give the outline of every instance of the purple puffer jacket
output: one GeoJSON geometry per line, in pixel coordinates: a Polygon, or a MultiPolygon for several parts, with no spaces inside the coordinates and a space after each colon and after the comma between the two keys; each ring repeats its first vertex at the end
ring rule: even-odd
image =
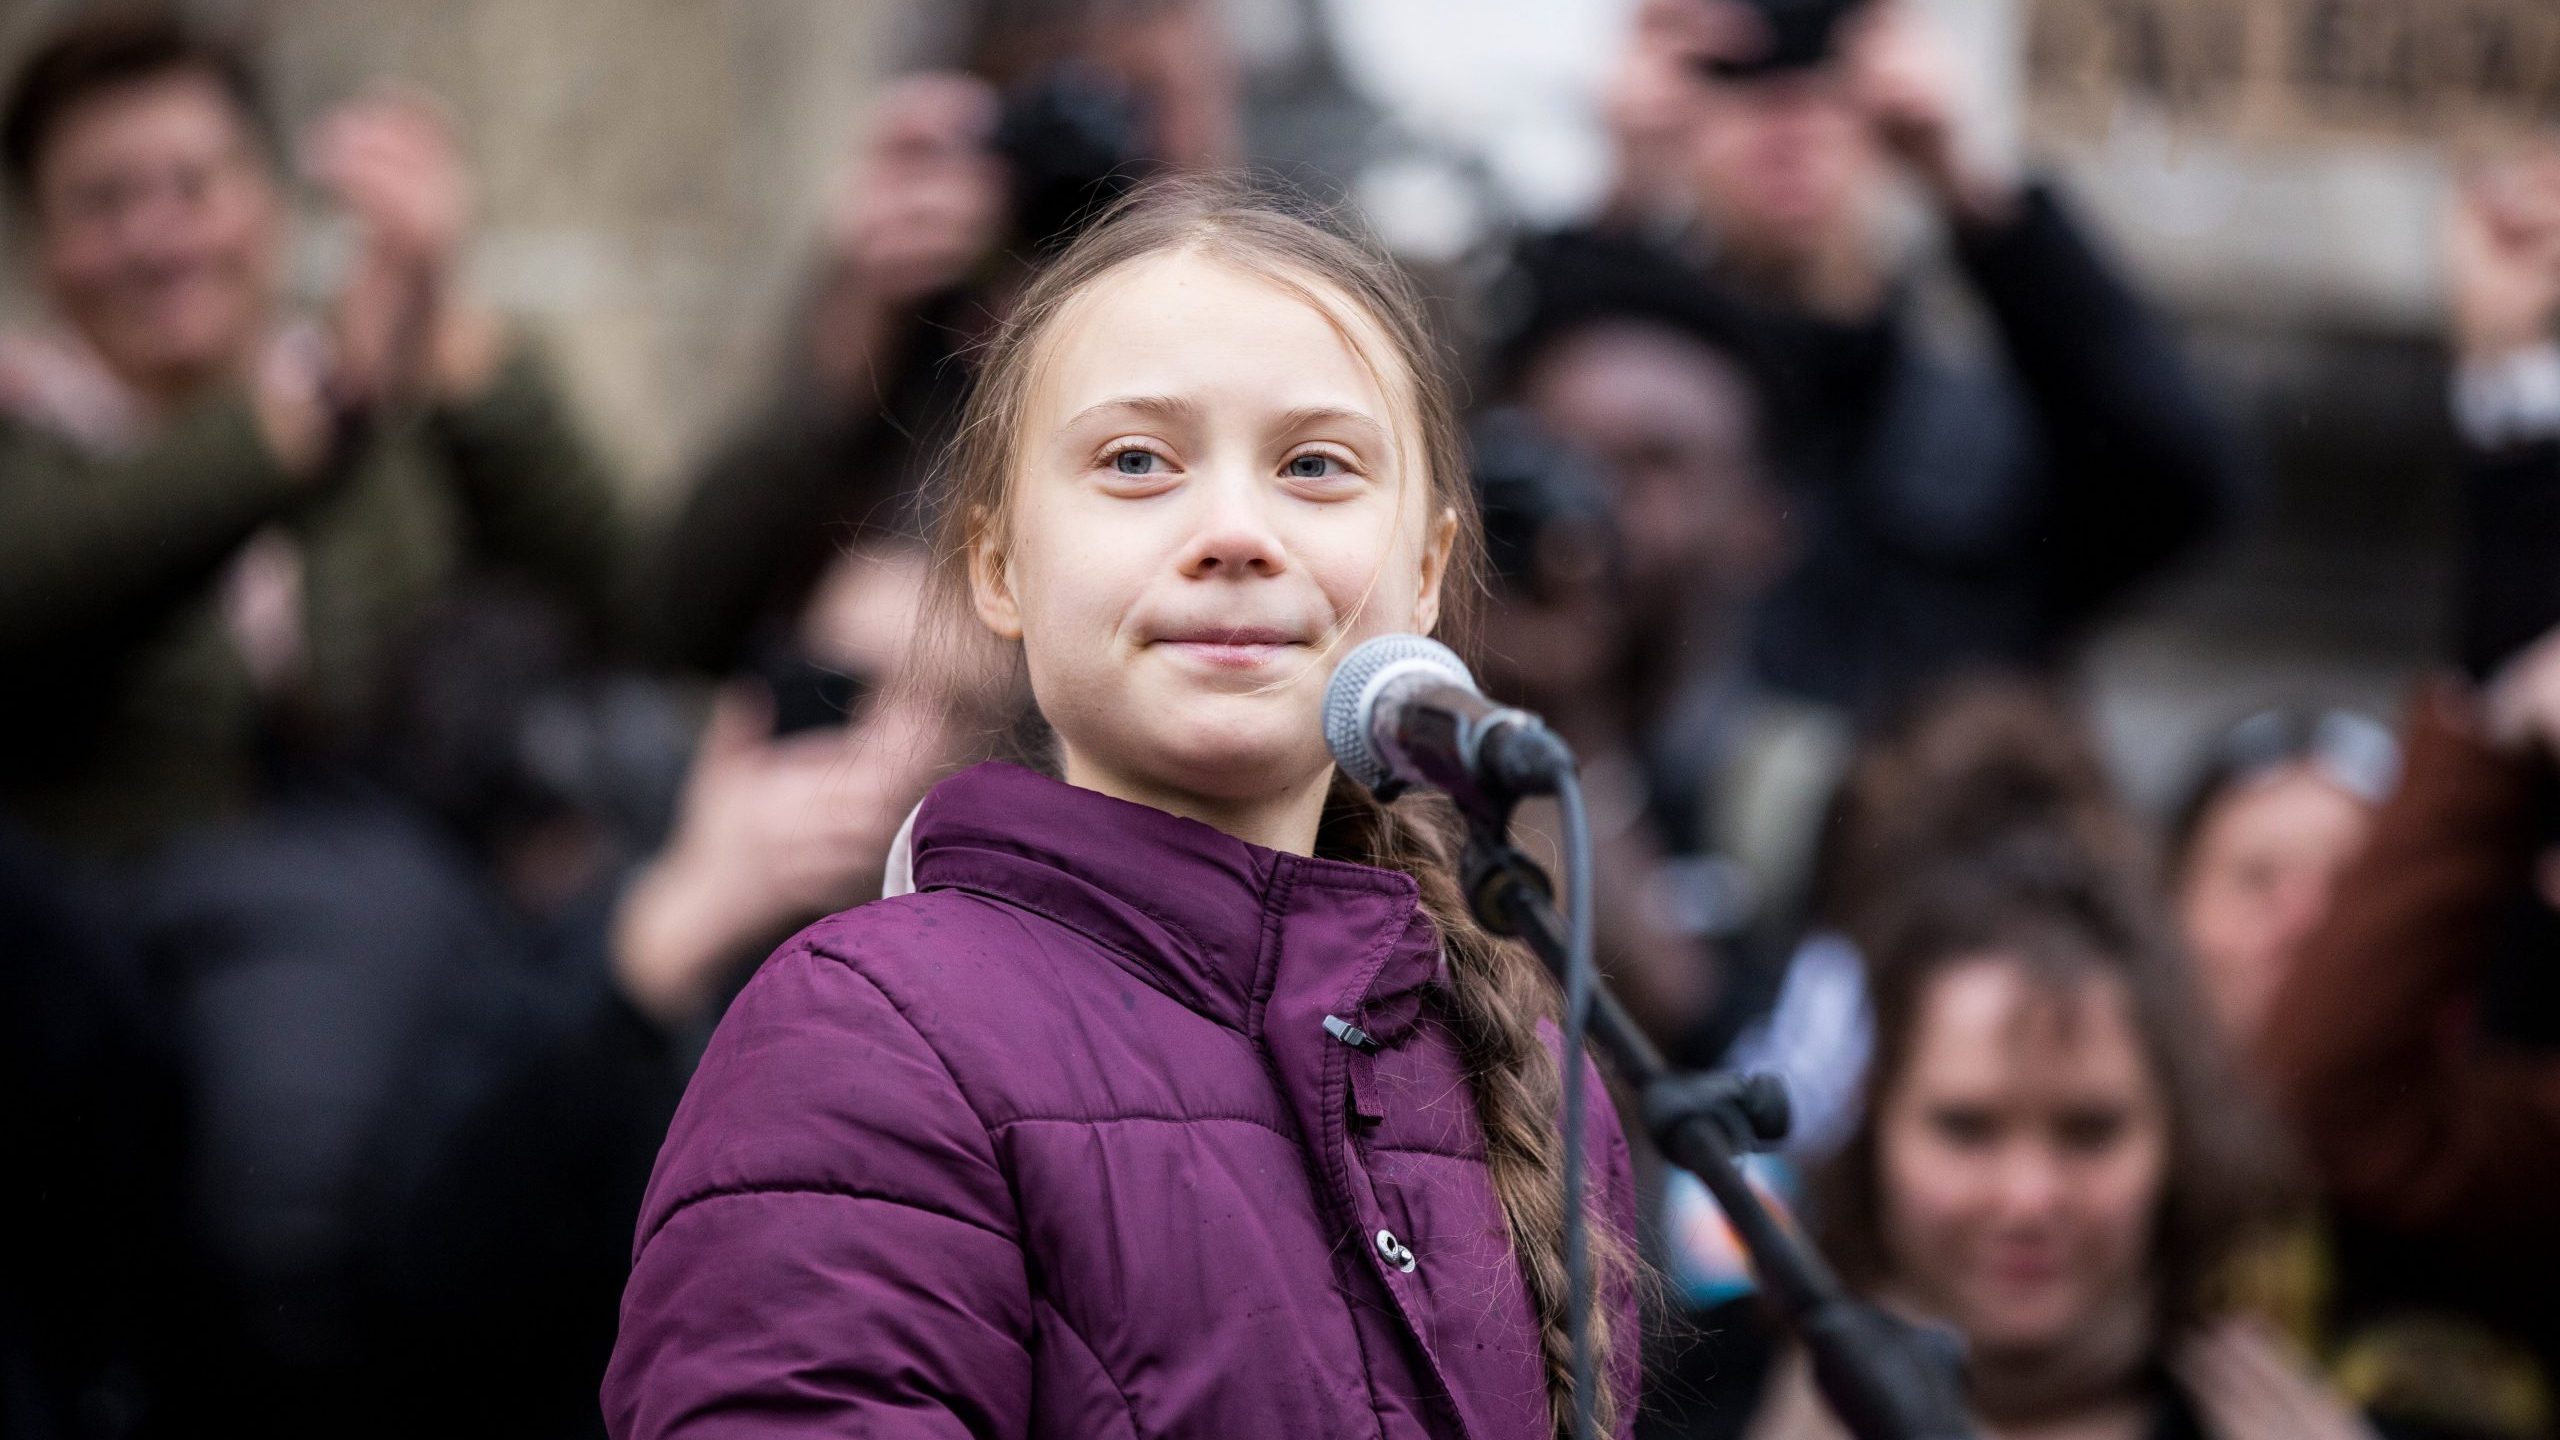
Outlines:
{"type": "MultiPolygon", "coordinates": [[[[1488,1176],[1469,1089],[1433,1004],[1438,947],[1406,875],[1260,849],[1200,824],[992,764],[957,775],[932,793],[915,824],[916,893],[818,923],[770,959],[725,1016],[674,1123],[647,1194],[603,1402],[614,1436],[1409,1437],[1534,1440],[1549,1433],[1537,1326],[1488,1176]],[[1331,1015],[1374,1037],[1369,1054],[1327,1032],[1331,1015]]],[[[1631,1238],[1634,1210],[1624,1137],[1596,1082],[1589,1124],[1603,1214],[1631,1238]]],[[[1618,1295],[1616,1385],[1633,1411],[1635,1302],[1618,1295]]]]}

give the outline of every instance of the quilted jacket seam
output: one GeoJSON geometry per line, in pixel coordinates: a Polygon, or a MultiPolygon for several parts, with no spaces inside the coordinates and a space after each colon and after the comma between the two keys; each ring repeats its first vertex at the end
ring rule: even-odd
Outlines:
{"type": "Polygon", "coordinates": [[[850,974],[870,987],[908,1029],[925,1051],[932,1056],[956,1095],[979,1125],[986,1142],[984,1158],[993,1170],[1002,1175],[1003,1169],[989,1121],[949,1061],[909,1015],[906,1005],[850,956],[829,948],[824,943],[812,942],[809,951],[838,963],[850,974]]]}
{"type": "Polygon", "coordinates": [[[1183,1124],[1202,1122],[1242,1124],[1265,1130],[1295,1143],[1297,1138],[1294,1131],[1263,1117],[1238,1114],[1208,1113],[1184,1114],[1149,1114],[1124,1113],[1102,1116],[1085,1116],[1058,1114],[1016,1116],[990,1125],[991,1133],[1022,1125],[1070,1125],[1095,1126],[1126,1123],[1183,1124]]]}
{"type": "MultiPolygon", "coordinates": [[[[951,883],[941,888],[967,894],[1044,919],[1067,930],[1082,940],[1128,961],[1147,974],[1155,973],[1157,961],[1137,951],[1113,941],[1036,902],[965,883],[951,883]]],[[[1198,1006],[1187,1003],[1156,985],[1157,991],[1192,1013],[1220,1027],[1241,1034],[1247,1033],[1244,1028],[1198,1006]]]]}
{"type": "Polygon", "coordinates": [[[1019,1244],[1019,1238],[969,1217],[905,1196],[860,1187],[796,1182],[767,1184],[751,1183],[712,1186],[674,1201],[641,1243],[642,1252],[680,1215],[715,1201],[772,1196],[815,1196],[893,1205],[936,1217],[977,1230],[1011,1244],[1019,1244]]]}
{"type": "Polygon", "coordinates": [[[1054,1303],[1043,1297],[1036,1302],[1038,1307],[1057,1317],[1059,1331],[1075,1341],[1092,1365],[1095,1372],[1104,1379],[1120,1402],[1129,1433],[1133,1437],[1142,1433],[1136,1421],[1134,1404],[1118,1377],[1113,1374],[1089,1341],[1054,1303]]]}

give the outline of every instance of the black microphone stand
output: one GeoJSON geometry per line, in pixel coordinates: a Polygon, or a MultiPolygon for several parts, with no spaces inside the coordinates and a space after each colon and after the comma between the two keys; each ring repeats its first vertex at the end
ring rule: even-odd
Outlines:
{"type": "MultiPolygon", "coordinates": [[[[1851,1297],[1821,1257],[1777,1222],[1737,1168],[1739,1155],[1784,1137],[1789,1123],[1784,1089],[1771,1076],[1675,1072],[1603,984],[1594,993],[1589,1032],[1614,1069],[1640,1095],[1646,1127],[1665,1156],[1700,1179],[1747,1248],[1764,1299],[1781,1324],[1805,1346],[1823,1398],[1856,1440],[1971,1440],[1973,1433],[1958,1383],[1959,1359],[1949,1340],[1851,1297]]],[[[1498,816],[1471,809],[1461,874],[1476,918],[1497,935],[1524,939],[1566,984],[1572,952],[1545,873],[1510,843],[1508,806],[1498,816]]]]}

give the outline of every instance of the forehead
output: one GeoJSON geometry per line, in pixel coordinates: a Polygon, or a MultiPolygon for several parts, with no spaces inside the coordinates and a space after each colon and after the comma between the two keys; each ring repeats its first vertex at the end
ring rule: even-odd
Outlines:
{"type": "Polygon", "coordinates": [[[1286,283],[1189,250],[1139,259],[1101,277],[1062,308],[1047,327],[1031,397],[1031,413],[1052,423],[1109,399],[1133,395],[1177,397],[1212,406],[1238,406],[1280,412],[1319,408],[1351,409],[1372,417],[1403,440],[1410,380],[1381,327],[1333,287],[1310,277],[1286,283]]]}
{"type": "Polygon", "coordinates": [[[2317,763],[2299,759],[2237,785],[2213,802],[2205,824],[2209,840],[2224,842],[2319,842],[2338,832],[2360,830],[2371,812],[2371,805],[2332,780],[2317,763]]]}
{"type": "Polygon", "coordinates": [[[2131,993],[2122,978],[2101,972],[2051,979],[2031,975],[2021,960],[1992,955],[1953,964],[1927,986],[1914,1019],[1915,1031],[1900,1084],[1906,1094],[2025,1102],[2137,1097],[2151,1092],[2153,1078],[2136,1030],[2131,993]]]}
{"type": "Polygon", "coordinates": [[[213,76],[196,69],[178,69],[123,81],[80,97],[62,111],[48,128],[34,167],[39,184],[67,170],[136,162],[173,154],[190,155],[223,149],[251,139],[251,125],[228,90],[213,76]]]}
{"type": "Polygon", "coordinates": [[[1543,410],[1570,412],[1570,418],[1604,418],[1665,428],[1721,430],[1748,422],[1755,404],[1750,386],[1739,367],[1718,351],[1664,327],[1636,321],[1611,321],[1572,331],[1545,349],[1532,364],[1524,389],[1530,402],[1543,410]]]}

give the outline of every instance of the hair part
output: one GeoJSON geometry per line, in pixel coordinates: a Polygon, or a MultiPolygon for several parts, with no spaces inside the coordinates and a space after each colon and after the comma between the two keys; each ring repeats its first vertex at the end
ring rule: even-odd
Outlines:
{"type": "MultiPolygon", "coordinates": [[[[936,543],[931,626],[963,674],[1001,668],[1016,677],[1016,714],[1037,714],[1021,696],[1019,644],[998,660],[973,664],[960,653],[996,643],[972,617],[971,561],[983,545],[1001,547],[1042,368],[1056,334],[1097,287],[1149,259],[1195,254],[1280,286],[1322,312],[1377,376],[1409,444],[1399,446],[1401,469],[1423,484],[1425,524],[1453,513],[1458,531],[1444,579],[1441,628],[1463,634],[1482,583],[1480,522],[1444,358],[1411,280],[1377,249],[1347,236],[1310,208],[1229,180],[1157,180],[1114,205],[1032,280],[979,353],[976,380],[929,500],[936,543]]],[[[1318,833],[1318,854],[1400,870],[1414,877],[1442,943],[1447,981],[1436,1004],[1470,1076],[1490,1172],[1537,1316],[1552,1420],[1560,1434],[1569,1428],[1575,1401],[1563,1235],[1560,1071],[1538,1027],[1554,1010],[1553,982],[1530,954],[1487,933],[1470,916],[1453,862],[1457,817],[1449,806],[1411,799],[1392,809],[1337,773],[1318,833]]],[[[1612,1333],[1610,1297],[1635,1285],[1636,1257],[1603,1223],[1592,1227],[1597,1285],[1589,1325],[1604,1376],[1612,1352],[1636,1340],[1612,1333]]],[[[1606,1424],[1624,1402],[1605,1385],[1596,1402],[1606,1424]]],[[[1022,736],[1020,724],[996,727],[999,735],[1022,736]]]]}
{"type": "Polygon", "coordinates": [[[0,106],[0,175],[12,200],[31,211],[45,154],[67,116],[100,96],[151,82],[196,75],[213,83],[270,156],[283,150],[255,62],[245,46],[191,26],[173,6],[162,3],[134,3],[87,12],[52,31],[19,67],[0,106]]]}

